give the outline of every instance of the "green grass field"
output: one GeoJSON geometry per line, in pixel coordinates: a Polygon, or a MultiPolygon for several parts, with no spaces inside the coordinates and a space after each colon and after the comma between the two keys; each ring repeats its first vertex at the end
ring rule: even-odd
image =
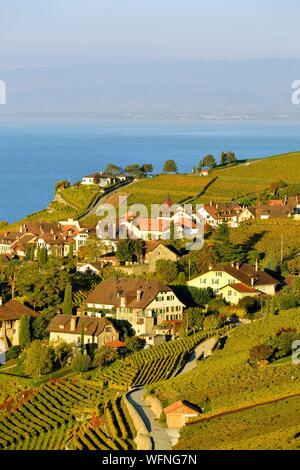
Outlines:
{"type": "Polygon", "coordinates": [[[234,200],[238,200],[247,197],[255,197],[262,191],[268,188],[270,183],[276,181],[283,180],[290,184],[300,182],[300,152],[290,153],[291,154],[280,155],[258,160],[251,160],[236,166],[225,168],[217,168],[207,177],[202,177],[195,175],[171,175],[163,174],[151,179],[142,180],[130,186],[130,196],[128,200],[128,204],[142,203],[149,207],[151,203],[163,203],[169,193],[174,203],[178,203],[187,199],[192,200],[194,204],[199,203],[207,203],[211,200],[218,202],[226,202],[234,200]]]}
{"type": "Polygon", "coordinates": [[[175,448],[187,450],[210,450],[214,449],[219,450],[293,450],[300,449],[300,425],[299,421],[300,405],[300,397],[283,400],[272,404],[257,407],[236,413],[210,419],[210,420],[186,426],[182,431],[180,439],[175,448]]]}
{"type": "Polygon", "coordinates": [[[294,257],[299,253],[300,221],[295,221],[291,219],[271,219],[267,220],[254,220],[242,224],[237,228],[231,230],[231,240],[235,243],[243,244],[248,252],[254,249],[263,254],[263,258],[260,265],[274,270],[281,259],[281,250],[283,246],[283,259],[287,260],[294,257]]]}
{"type": "Polygon", "coordinates": [[[209,358],[200,362],[196,369],[189,373],[169,380],[160,385],[149,387],[149,391],[156,394],[164,407],[180,399],[186,399],[201,406],[208,399],[211,403],[213,411],[221,411],[234,408],[238,406],[244,406],[290,394],[300,392],[300,367],[289,362],[283,363],[273,363],[265,367],[257,368],[247,365],[250,347],[265,341],[270,335],[274,335],[281,327],[294,327],[300,332],[300,308],[283,312],[278,315],[269,315],[248,325],[237,328],[230,334],[223,350],[218,350],[209,358]]]}

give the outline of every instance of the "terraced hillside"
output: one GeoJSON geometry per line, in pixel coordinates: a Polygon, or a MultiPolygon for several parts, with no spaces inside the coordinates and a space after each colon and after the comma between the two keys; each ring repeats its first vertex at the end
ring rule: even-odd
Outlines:
{"type": "Polygon", "coordinates": [[[111,398],[113,392],[101,389],[99,384],[88,381],[57,380],[47,383],[34,390],[30,398],[26,400],[13,411],[4,413],[0,421],[0,449],[19,450],[62,450],[66,448],[83,449],[128,449],[133,447],[134,430],[127,410],[121,399],[111,398]],[[109,411],[109,417],[107,418],[105,409],[109,411]]]}
{"type": "Polygon", "coordinates": [[[200,406],[209,401],[214,412],[221,411],[281,397],[291,394],[300,392],[300,368],[289,360],[284,362],[276,361],[264,367],[252,367],[247,363],[251,347],[264,342],[281,328],[293,327],[300,333],[300,308],[282,312],[278,315],[269,315],[250,324],[234,329],[228,337],[224,349],[216,351],[210,358],[199,363],[198,367],[191,372],[169,380],[161,384],[150,387],[150,391],[154,392],[161,401],[164,407],[180,399],[186,399],[200,406]]]}
{"type": "MultiPolygon", "coordinates": [[[[170,378],[179,367],[183,364],[186,357],[196,346],[212,334],[202,331],[192,336],[167,342],[130,355],[124,362],[119,361],[108,367],[99,371],[98,378],[102,381],[104,385],[122,388],[126,390],[133,386],[140,385],[147,385],[159,382],[170,378]]],[[[220,335],[224,330],[219,331],[220,335]]]]}
{"type": "Polygon", "coordinates": [[[142,203],[149,207],[151,203],[163,203],[167,195],[170,195],[174,203],[184,202],[186,201],[195,203],[207,203],[211,200],[218,202],[227,202],[233,200],[238,200],[247,197],[254,197],[263,190],[267,189],[270,183],[276,181],[283,180],[291,184],[300,182],[300,153],[296,152],[257,160],[251,160],[236,166],[225,168],[217,168],[207,177],[195,175],[160,175],[152,179],[142,180],[132,185],[130,189],[130,196],[128,200],[128,204],[142,203]]]}
{"type": "Polygon", "coordinates": [[[238,412],[208,419],[205,418],[197,424],[190,424],[183,429],[178,443],[175,448],[187,450],[209,450],[213,449],[220,450],[300,450],[300,425],[299,421],[300,409],[300,397],[296,397],[278,401],[274,403],[256,407],[238,412]]]}

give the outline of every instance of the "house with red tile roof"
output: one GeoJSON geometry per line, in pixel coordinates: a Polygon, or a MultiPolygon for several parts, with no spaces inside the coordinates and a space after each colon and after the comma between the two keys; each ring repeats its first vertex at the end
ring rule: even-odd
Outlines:
{"type": "Polygon", "coordinates": [[[176,402],[165,408],[164,407],[164,412],[166,416],[167,426],[172,429],[181,429],[186,423],[190,418],[194,418],[198,416],[201,412],[201,410],[198,406],[194,405],[189,402],[185,400],[181,400],[176,402]]]}

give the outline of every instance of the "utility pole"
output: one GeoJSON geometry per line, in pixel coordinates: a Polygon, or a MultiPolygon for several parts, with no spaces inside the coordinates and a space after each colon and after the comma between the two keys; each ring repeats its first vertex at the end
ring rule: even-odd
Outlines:
{"type": "Polygon", "coordinates": [[[281,265],[283,262],[283,257],[284,241],[284,237],[282,232],[281,237],[281,265]]]}

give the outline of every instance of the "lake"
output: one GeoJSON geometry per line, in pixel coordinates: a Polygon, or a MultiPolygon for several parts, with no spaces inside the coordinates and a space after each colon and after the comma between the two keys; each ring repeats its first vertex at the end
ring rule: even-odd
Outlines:
{"type": "Polygon", "coordinates": [[[175,160],[180,172],[189,172],[206,154],[211,153],[218,159],[222,150],[233,150],[239,158],[257,158],[285,152],[300,150],[300,122],[211,121],[195,122],[105,121],[89,119],[75,119],[17,118],[0,116],[0,220],[14,221],[31,213],[46,207],[52,198],[55,181],[66,178],[72,182],[78,181],[84,175],[104,169],[107,163],[113,162],[123,167],[130,163],[153,163],[155,172],[160,172],[165,161],[170,158],[175,160]]]}

